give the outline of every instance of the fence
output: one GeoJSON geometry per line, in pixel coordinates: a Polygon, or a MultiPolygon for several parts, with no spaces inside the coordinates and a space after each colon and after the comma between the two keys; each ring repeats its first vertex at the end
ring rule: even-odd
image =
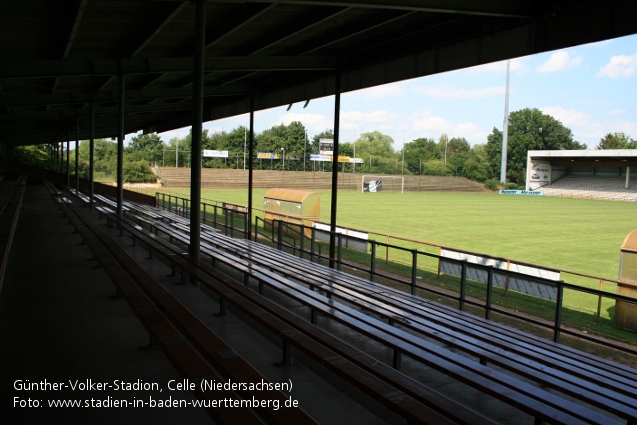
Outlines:
{"type": "MultiPolygon", "coordinates": [[[[322,253],[328,245],[315,239],[315,229],[299,224],[294,224],[276,220],[271,222],[257,218],[254,228],[255,240],[259,236],[268,240],[279,249],[288,251],[312,261],[327,264],[333,261],[339,271],[345,267],[355,274],[373,281],[391,285],[416,295],[456,305],[461,310],[471,310],[475,315],[479,310],[486,319],[492,320],[492,315],[496,314],[547,330],[555,342],[560,342],[563,334],[637,356],[637,349],[631,346],[613,342],[564,325],[565,321],[571,323],[579,321],[583,316],[578,312],[564,306],[565,296],[572,291],[596,298],[599,307],[604,299],[612,303],[618,300],[637,305],[636,299],[545,277],[532,276],[512,270],[503,270],[491,265],[484,265],[442,256],[436,253],[393,245],[371,239],[366,241],[369,246],[368,253],[361,253],[344,246],[345,236],[339,233],[334,234],[336,241],[336,259],[331,259],[322,253]],[[552,288],[555,294],[554,300],[547,300],[499,288],[495,284],[495,274],[505,274],[507,279],[531,280],[540,285],[552,288]],[[459,278],[446,275],[440,276],[438,268],[441,261],[455,264],[461,271],[459,278]],[[470,268],[482,270],[487,279],[485,284],[468,279],[470,268]],[[410,258],[409,264],[405,264],[389,261],[391,251],[394,257],[410,258]],[[439,283],[434,285],[422,283],[428,279],[440,279],[439,283]]],[[[600,323],[599,309],[594,322],[600,323]]]]}
{"type": "MultiPolygon", "coordinates": [[[[203,224],[222,230],[224,234],[233,237],[237,237],[248,238],[248,214],[245,208],[240,206],[225,203],[221,204],[202,201],[200,207],[202,212],[201,217],[203,224]]],[[[160,207],[186,218],[190,217],[191,204],[189,199],[161,192],[156,192],[155,197],[156,206],[160,207]]]]}

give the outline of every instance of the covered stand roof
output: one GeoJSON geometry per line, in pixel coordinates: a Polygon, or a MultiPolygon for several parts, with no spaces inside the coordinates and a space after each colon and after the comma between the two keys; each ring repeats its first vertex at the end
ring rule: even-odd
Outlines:
{"type": "MultiPolygon", "coordinates": [[[[205,121],[249,112],[249,95],[253,92],[256,110],[332,95],[335,91],[335,74],[340,71],[342,92],[630,34],[637,33],[637,3],[632,0],[359,0],[341,1],[319,0],[212,0],[207,3],[205,98],[205,121]]],[[[91,103],[95,108],[95,137],[111,137],[117,135],[118,75],[125,75],[125,133],[163,131],[191,125],[192,72],[195,6],[188,0],[24,0],[2,2],[0,9],[0,143],[11,145],[50,143],[77,137],[74,130],[79,122],[79,139],[89,138],[91,103]]]]}
{"type": "Polygon", "coordinates": [[[527,156],[529,160],[542,161],[548,161],[555,165],[566,165],[587,166],[594,165],[605,166],[624,167],[628,164],[637,164],[637,149],[606,149],[602,150],[550,150],[528,151],[527,156]]]}

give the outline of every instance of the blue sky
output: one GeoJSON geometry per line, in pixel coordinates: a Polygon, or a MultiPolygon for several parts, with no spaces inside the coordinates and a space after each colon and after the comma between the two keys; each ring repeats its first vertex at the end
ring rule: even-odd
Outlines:
{"type": "MultiPolygon", "coordinates": [[[[537,108],[559,120],[572,131],[575,139],[593,149],[606,133],[623,132],[637,140],[637,35],[511,60],[509,110],[514,111],[525,108],[537,108]]],[[[486,138],[494,127],[502,129],[504,112],[506,77],[506,61],[341,94],[341,142],[352,142],[362,133],[376,130],[393,137],[395,150],[400,150],[403,144],[420,137],[437,139],[444,133],[451,137],[465,137],[471,145],[486,143],[486,138]]],[[[312,99],[307,108],[303,109],[303,102],[294,104],[288,112],[287,106],[255,112],[255,129],[258,133],[277,124],[301,121],[307,129],[309,138],[333,126],[334,97],[312,99]]],[[[229,131],[238,126],[248,124],[248,115],[205,123],[209,131],[229,131]]],[[[189,132],[188,128],[159,134],[165,142],[176,136],[183,137],[189,132]]]]}

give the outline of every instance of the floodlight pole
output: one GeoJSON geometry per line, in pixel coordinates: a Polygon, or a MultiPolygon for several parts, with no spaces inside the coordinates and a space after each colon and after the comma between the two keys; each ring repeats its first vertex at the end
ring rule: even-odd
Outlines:
{"type": "Polygon", "coordinates": [[[505,106],[503,128],[503,140],[502,144],[501,165],[501,170],[500,181],[503,185],[506,183],[507,163],[508,137],[509,106],[509,81],[510,65],[510,61],[507,61],[506,91],[505,92],[505,106]]]}

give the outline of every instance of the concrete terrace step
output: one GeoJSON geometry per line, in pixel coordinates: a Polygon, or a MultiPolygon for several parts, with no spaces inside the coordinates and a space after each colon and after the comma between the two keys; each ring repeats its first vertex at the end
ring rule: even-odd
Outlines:
{"type": "MultiPolygon", "coordinates": [[[[253,184],[255,188],[264,188],[283,187],[310,190],[330,190],[332,177],[331,172],[312,172],[269,170],[253,170],[253,184]]],[[[459,177],[419,176],[404,176],[404,191],[431,191],[482,192],[487,191],[482,184],[459,177]]],[[[248,184],[248,171],[241,169],[203,169],[201,177],[202,183],[202,188],[245,188],[248,184]]],[[[190,187],[190,169],[186,168],[162,167],[161,173],[166,183],[166,187],[190,187]]],[[[339,173],[339,190],[361,190],[361,181],[363,174],[339,173]]],[[[394,186],[397,191],[400,187],[400,180],[388,180],[384,183],[386,187],[394,186]]]]}
{"type": "Polygon", "coordinates": [[[637,183],[630,183],[628,188],[625,187],[626,180],[625,177],[598,177],[576,176],[565,176],[552,184],[551,186],[545,186],[541,188],[545,195],[550,196],[573,197],[595,199],[637,202],[637,183]]]}

